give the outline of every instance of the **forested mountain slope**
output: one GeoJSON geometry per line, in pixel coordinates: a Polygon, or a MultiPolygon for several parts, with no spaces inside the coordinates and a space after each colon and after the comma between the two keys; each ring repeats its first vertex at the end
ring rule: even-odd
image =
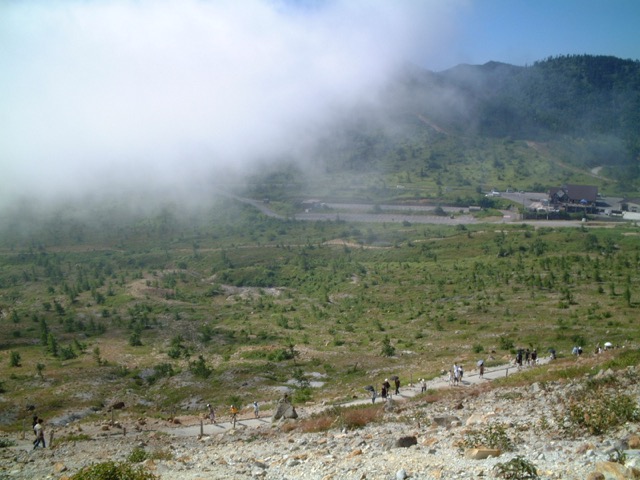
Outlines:
{"type": "MultiPolygon", "coordinates": [[[[451,184],[469,182],[473,178],[447,178],[443,171],[453,164],[467,165],[476,157],[493,159],[482,167],[488,182],[499,181],[498,175],[487,174],[487,168],[500,170],[513,156],[494,151],[504,142],[535,142],[543,145],[550,157],[585,171],[597,167],[604,167],[608,177],[616,180],[620,190],[634,190],[639,176],[638,160],[640,153],[640,62],[605,56],[574,55],[550,58],[522,67],[493,62],[478,66],[463,65],[438,73],[407,66],[380,96],[379,103],[361,108],[335,125],[335,129],[318,143],[316,155],[324,160],[332,171],[344,169],[353,171],[410,172],[421,176],[437,173],[443,174],[442,183],[451,184]]],[[[521,157],[526,164],[535,164],[535,159],[523,153],[521,157]]],[[[551,175],[548,181],[557,183],[568,179],[556,179],[551,175]]],[[[545,178],[532,172],[537,179],[545,178]]]]}

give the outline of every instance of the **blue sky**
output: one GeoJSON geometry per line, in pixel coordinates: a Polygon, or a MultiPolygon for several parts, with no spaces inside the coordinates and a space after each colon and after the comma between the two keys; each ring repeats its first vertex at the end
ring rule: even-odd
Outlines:
{"type": "Polygon", "coordinates": [[[436,70],[449,68],[459,63],[481,64],[491,60],[520,65],[530,64],[537,60],[561,54],[582,54],[611,55],[623,58],[640,59],[640,1],[636,0],[475,0],[459,3],[449,22],[451,32],[447,32],[447,44],[443,45],[442,54],[424,58],[425,67],[436,70]]]}

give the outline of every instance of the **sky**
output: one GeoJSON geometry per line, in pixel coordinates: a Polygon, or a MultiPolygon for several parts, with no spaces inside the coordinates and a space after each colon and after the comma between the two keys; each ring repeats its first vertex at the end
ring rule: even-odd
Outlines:
{"type": "Polygon", "coordinates": [[[241,176],[253,170],[258,161],[284,156],[304,157],[304,149],[337,112],[343,112],[359,102],[375,102],[375,93],[398,68],[409,63],[438,72],[461,63],[480,64],[493,60],[524,66],[553,55],[577,53],[601,54],[640,59],[640,0],[93,0],[0,0],[0,207],[14,199],[36,193],[44,197],[149,185],[191,189],[195,182],[216,182],[211,171],[229,171],[241,176]]]}
{"type": "Polygon", "coordinates": [[[436,59],[425,59],[426,67],[436,70],[449,68],[459,63],[482,64],[492,60],[518,65],[530,65],[535,61],[562,54],[579,54],[610,55],[625,59],[640,60],[640,2],[636,0],[474,0],[462,5],[452,21],[453,43],[436,59]]]}

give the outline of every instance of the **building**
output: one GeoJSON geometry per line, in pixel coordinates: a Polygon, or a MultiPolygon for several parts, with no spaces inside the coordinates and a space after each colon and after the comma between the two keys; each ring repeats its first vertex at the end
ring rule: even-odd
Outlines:
{"type": "Polygon", "coordinates": [[[564,185],[564,186],[551,188],[549,192],[549,203],[558,209],[562,209],[568,212],[575,212],[596,213],[596,204],[598,197],[598,187],[587,185],[564,185]]]}

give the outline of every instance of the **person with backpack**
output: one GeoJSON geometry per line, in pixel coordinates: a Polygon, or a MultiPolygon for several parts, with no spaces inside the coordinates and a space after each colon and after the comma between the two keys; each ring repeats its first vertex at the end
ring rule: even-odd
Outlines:
{"type": "Polygon", "coordinates": [[[233,424],[233,428],[235,429],[237,420],[237,416],[239,412],[238,408],[234,405],[231,405],[231,406],[230,410],[231,420],[233,424]]]}

